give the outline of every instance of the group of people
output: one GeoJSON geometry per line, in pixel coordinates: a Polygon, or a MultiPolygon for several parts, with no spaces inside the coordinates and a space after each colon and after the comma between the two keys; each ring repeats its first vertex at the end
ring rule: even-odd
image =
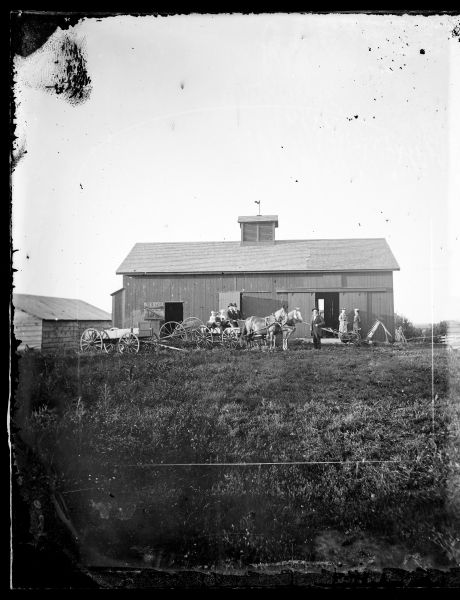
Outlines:
{"type": "Polygon", "coordinates": [[[226,327],[231,326],[238,327],[238,321],[241,317],[241,314],[238,308],[236,303],[230,303],[226,309],[221,309],[217,312],[218,311],[211,311],[211,314],[207,323],[207,327],[211,329],[217,329],[215,328],[223,329],[226,327]]]}
{"type": "MultiPolygon", "coordinates": [[[[311,334],[313,338],[314,349],[321,349],[322,328],[325,326],[324,316],[316,307],[312,311],[311,330],[311,334]]],[[[348,319],[346,309],[342,307],[339,317],[339,334],[348,333],[348,319]]],[[[353,332],[358,333],[359,335],[361,328],[361,320],[359,308],[354,308],[353,325],[353,332]]]]}

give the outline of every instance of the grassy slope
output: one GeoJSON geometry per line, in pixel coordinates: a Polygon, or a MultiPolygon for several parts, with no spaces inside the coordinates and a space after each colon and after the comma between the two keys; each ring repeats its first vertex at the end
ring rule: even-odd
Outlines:
{"type": "MultiPolygon", "coordinates": [[[[88,561],[171,566],[192,566],[202,564],[240,564],[293,560],[329,560],[351,564],[401,565],[413,556],[416,564],[431,564],[459,558],[452,526],[455,496],[458,490],[451,472],[459,458],[451,441],[457,433],[449,399],[449,362],[456,359],[442,350],[436,351],[434,377],[436,399],[434,436],[432,430],[431,351],[330,346],[318,352],[306,348],[272,354],[217,350],[177,355],[162,353],[158,356],[108,356],[47,359],[31,356],[22,359],[19,398],[23,409],[16,415],[24,438],[51,465],[77,529],[83,533],[83,547],[88,561]],[[151,467],[152,463],[260,462],[348,461],[344,464],[198,467],[151,467]],[[401,461],[396,463],[356,465],[361,459],[401,461]]],[[[450,393],[458,394],[458,379],[450,377],[450,393]]],[[[450,373],[458,374],[457,363],[450,373]]]]}

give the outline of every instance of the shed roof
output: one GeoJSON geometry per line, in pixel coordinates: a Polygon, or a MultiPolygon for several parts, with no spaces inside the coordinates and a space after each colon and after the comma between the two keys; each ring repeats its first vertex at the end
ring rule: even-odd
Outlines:
{"type": "Polygon", "coordinates": [[[38,318],[46,320],[67,320],[96,321],[111,320],[111,314],[81,300],[24,294],[13,293],[13,304],[16,309],[19,309],[38,318]]]}
{"type": "Polygon", "coordinates": [[[116,271],[117,274],[170,273],[269,272],[308,271],[399,270],[399,266],[394,257],[385,239],[381,238],[365,239],[280,240],[270,245],[242,245],[238,242],[196,242],[174,243],[137,243],[116,271]]]}

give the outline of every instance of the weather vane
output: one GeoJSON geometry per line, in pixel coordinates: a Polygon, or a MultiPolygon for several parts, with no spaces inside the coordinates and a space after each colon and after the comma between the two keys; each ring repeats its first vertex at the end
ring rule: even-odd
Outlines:
{"type": "Polygon", "coordinates": [[[258,201],[254,201],[257,205],[258,203],[258,211],[259,211],[258,213],[259,217],[261,213],[260,212],[260,206],[261,202],[259,199],[258,201]]]}

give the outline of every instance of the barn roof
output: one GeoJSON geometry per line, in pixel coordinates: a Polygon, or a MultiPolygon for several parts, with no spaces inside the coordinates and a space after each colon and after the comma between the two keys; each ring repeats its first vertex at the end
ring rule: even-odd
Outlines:
{"type": "Polygon", "coordinates": [[[137,243],[116,271],[117,274],[165,273],[191,273],[303,271],[399,270],[399,266],[394,257],[385,239],[381,238],[364,239],[280,240],[268,245],[242,245],[238,242],[196,242],[174,243],[137,243]]]}
{"type": "Polygon", "coordinates": [[[112,319],[110,314],[82,300],[14,293],[13,296],[13,304],[15,308],[28,313],[40,319],[49,320],[95,320],[100,321],[112,319]]]}

